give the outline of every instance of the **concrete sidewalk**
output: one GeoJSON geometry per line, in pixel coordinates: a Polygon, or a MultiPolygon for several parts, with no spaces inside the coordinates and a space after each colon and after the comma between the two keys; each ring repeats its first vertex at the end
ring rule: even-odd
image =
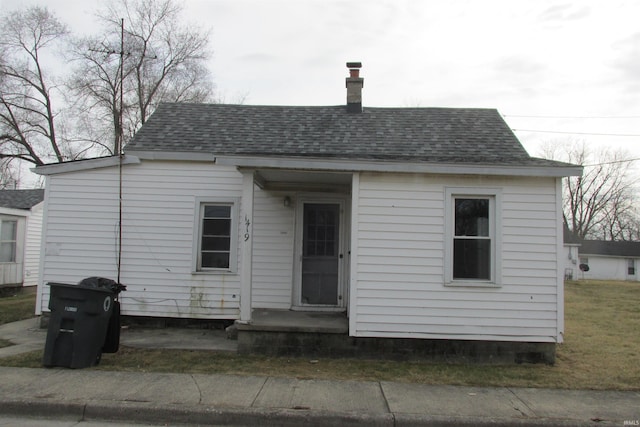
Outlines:
{"type": "Polygon", "coordinates": [[[435,425],[476,426],[489,425],[548,426],[623,425],[625,421],[636,423],[640,418],[640,397],[639,393],[604,391],[578,391],[440,386],[381,382],[332,381],[250,376],[113,372],[90,370],[6,368],[0,366],[0,414],[72,418],[78,420],[103,420],[166,424],[223,425],[271,425],[286,426],[311,425],[334,426],[412,426],[435,425]]]}
{"type": "MultiPolygon", "coordinates": [[[[260,425],[297,426],[301,424],[329,426],[365,425],[370,426],[465,426],[501,425],[538,426],[635,425],[640,421],[640,393],[608,391],[575,391],[540,389],[437,386],[383,382],[304,380],[289,378],[248,376],[95,371],[91,369],[73,370],[63,368],[37,369],[0,367],[0,414],[84,420],[104,420],[162,424],[221,425],[260,425]]],[[[217,341],[202,338],[205,331],[165,330],[151,330],[148,337],[158,334],[173,345],[181,338],[185,346],[198,347],[197,341],[217,341]]],[[[10,339],[7,324],[0,328],[0,338],[10,339]]],[[[37,329],[23,334],[44,338],[47,334],[37,329]]],[[[146,347],[154,343],[143,339],[146,347]]],[[[156,346],[163,347],[161,339],[156,346]]]]}

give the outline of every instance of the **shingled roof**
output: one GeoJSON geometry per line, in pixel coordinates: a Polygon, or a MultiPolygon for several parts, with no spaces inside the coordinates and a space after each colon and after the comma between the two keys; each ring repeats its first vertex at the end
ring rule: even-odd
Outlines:
{"type": "Polygon", "coordinates": [[[36,189],[32,190],[0,190],[0,207],[15,209],[21,209],[26,210],[30,209],[37,204],[43,201],[44,197],[44,190],[40,189],[36,189]]]}
{"type": "Polygon", "coordinates": [[[611,256],[634,257],[640,257],[640,242],[632,241],[610,241],[588,240],[582,240],[579,251],[581,255],[598,255],[611,256]]]}
{"type": "Polygon", "coordinates": [[[496,109],[444,108],[364,108],[362,113],[352,114],[347,112],[345,106],[266,106],[207,104],[166,103],[160,105],[126,148],[127,153],[152,152],[178,152],[207,153],[212,155],[299,157],[356,160],[386,160],[420,162],[439,162],[536,166],[566,166],[566,164],[540,159],[531,158],[499,114],[496,109]]]}

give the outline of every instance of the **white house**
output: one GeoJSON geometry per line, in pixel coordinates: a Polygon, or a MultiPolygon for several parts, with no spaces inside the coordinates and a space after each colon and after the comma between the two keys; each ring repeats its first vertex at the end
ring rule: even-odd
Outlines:
{"type": "Polygon", "coordinates": [[[619,280],[626,281],[638,281],[640,277],[637,270],[640,259],[640,242],[620,241],[612,241],[582,240],[578,249],[578,254],[579,264],[588,266],[588,271],[579,271],[575,279],[619,280]]]}
{"type": "Polygon", "coordinates": [[[348,336],[357,339],[418,339],[436,341],[541,344],[552,349],[564,338],[561,177],[582,174],[578,166],[530,157],[496,110],[456,108],[362,108],[360,66],[351,62],[347,86],[347,105],[322,107],[183,104],[161,104],[127,147],[124,156],[40,166],[35,171],[46,177],[46,208],[39,294],[40,309],[46,312],[49,282],[77,282],[87,276],[117,277],[128,289],[121,296],[123,315],[178,318],[235,319],[242,325],[256,324],[256,314],[265,310],[296,313],[337,313],[348,320],[348,336]]]}
{"type": "Polygon", "coordinates": [[[39,261],[42,223],[44,190],[0,190],[0,286],[36,286],[38,282],[39,261]]]}
{"type": "Polygon", "coordinates": [[[579,280],[582,276],[582,272],[580,268],[580,257],[579,252],[581,239],[579,238],[566,227],[563,227],[564,241],[564,249],[563,253],[564,267],[564,276],[565,280],[579,280]]]}

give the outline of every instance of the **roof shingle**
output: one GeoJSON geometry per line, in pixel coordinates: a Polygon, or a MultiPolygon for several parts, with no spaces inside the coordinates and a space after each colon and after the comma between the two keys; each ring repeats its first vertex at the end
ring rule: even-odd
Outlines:
{"type": "Polygon", "coordinates": [[[313,106],[265,106],[206,104],[167,103],[160,105],[126,148],[128,152],[153,151],[211,153],[217,156],[232,155],[304,157],[357,160],[387,160],[421,162],[441,162],[556,166],[560,163],[531,158],[496,110],[492,109],[445,108],[365,108],[361,114],[347,113],[344,106],[317,107],[313,106]]]}
{"type": "Polygon", "coordinates": [[[40,189],[31,189],[29,190],[0,190],[0,207],[16,209],[22,209],[27,210],[44,200],[44,190],[40,189]]]}
{"type": "Polygon", "coordinates": [[[582,240],[579,251],[581,255],[600,255],[611,256],[634,257],[640,257],[640,242],[632,241],[610,241],[588,240],[582,240]]]}

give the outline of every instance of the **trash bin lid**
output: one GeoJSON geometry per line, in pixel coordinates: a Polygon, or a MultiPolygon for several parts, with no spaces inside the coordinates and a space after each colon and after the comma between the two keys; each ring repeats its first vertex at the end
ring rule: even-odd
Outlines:
{"type": "Polygon", "coordinates": [[[91,287],[87,287],[74,284],[70,284],[53,282],[49,282],[45,285],[52,287],[64,288],[71,289],[80,289],[90,291],[100,292],[101,293],[112,294],[113,292],[108,289],[104,288],[91,287]]]}

